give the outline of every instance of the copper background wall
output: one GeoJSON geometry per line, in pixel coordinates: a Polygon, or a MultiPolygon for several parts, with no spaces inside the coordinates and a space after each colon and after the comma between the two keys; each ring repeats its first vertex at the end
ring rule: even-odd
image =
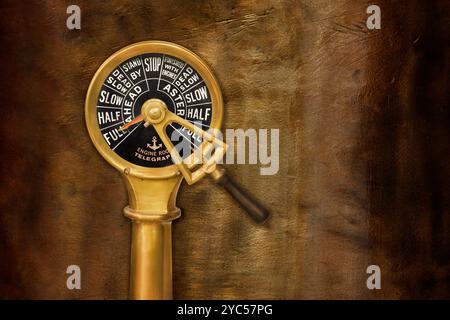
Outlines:
{"type": "Polygon", "coordinates": [[[126,191],[118,173],[103,160],[91,144],[84,123],[84,97],[95,70],[111,53],[133,42],[156,39],[176,42],[198,53],[213,68],[223,90],[225,105],[225,128],[280,128],[280,172],[273,176],[259,176],[259,166],[229,165],[229,172],[272,210],[274,216],[267,227],[255,227],[225,193],[206,179],[193,186],[182,185],[178,201],[184,216],[173,224],[175,299],[210,298],[338,298],[450,298],[449,135],[449,2],[444,0],[361,1],[326,0],[306,1],[165,1],[59,1],[31,2],[6,0],[0,3],[0,97],[1,135],[0,190],[0,298],[65,299],[112,299],[127,298],[130,226],[121,209],[127,204],[126,191]],[[82,7],[82,30],[69,32],[66,27],[66,7],[72,3],[82,7]],[[382,30],[369,31],[365,26],[367,5],[378,4],[382,10],[382,30]],[[366,289],[366,268],[373,263],[382,267],[382,291],[366,289]],[[75,263],[82,269],[82,291],[66,289],[66,268],[75,263]]]}

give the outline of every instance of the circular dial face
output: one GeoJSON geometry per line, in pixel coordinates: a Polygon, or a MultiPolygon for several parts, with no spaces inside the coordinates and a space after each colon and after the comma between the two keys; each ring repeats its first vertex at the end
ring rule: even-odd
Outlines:
{"type": "MultiPolygon", "coordinates": [[[[120,128],[132,121],[141,114],[141,109],[145,102],[151,99],[159,99],[165,103],[168,110],[206,131],[210,128],[212,116],[212,102],[210,91],[200,73],[193,67],[184,61],[171,55],[159,53],[149,53],[134,56],[121,63],[107,76],[100,89],[97,100],[96,107],[97,121],[103,138],[111,150],[130,163],[147,168],[159,168],[169,166],[173,164],[171,157],[153,126],[145,127],[142,121],[129,126],[125,131],[120,128]]],[[[198,147],[202,142],[200,138],[184,127],[176,123],[172,123],[167,126],[166,133],[183,158],[188,157],[194,148],[198,147]]]]}

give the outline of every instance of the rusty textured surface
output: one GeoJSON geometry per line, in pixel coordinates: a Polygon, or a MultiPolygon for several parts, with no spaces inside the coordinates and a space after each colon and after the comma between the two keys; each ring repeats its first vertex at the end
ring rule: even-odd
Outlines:
{"type": "Polygon", "coordinates": [[[229,198],[208,180],[181,188],[178,201],[184,216],[173,226],[175,298],[386,298],[450,298],[449,135],[449,34],[448,1],[376,1],[382,8],[382,30],[369,32],[365,26],[367,1],[254,1],[250,0],[230,1],[78,1],[82,14],[82,31],[68,31],[65,26],[67,3],[48,1],[43,4],[7,0],[0,3],[1,57],[0,99],[2,160],[0,167],[0,298],[65,299],[116,299],[127,298],[130,226],[121,213],[128,200],[120,175],[95,152],[84,125],[84,97],[90,80],[98,66],[113,52],[128,44],[142,40],[157,39],[176,42],[198,53],[212,66],[222,86],[225,102],[225,128],[280,128],[280,172],[274,176],[260,176],[258,166],[230,165],[229,172],[273,211],[273,220],[264,228],[255,227],[229,198]],[[365,268],[371,264],[379,264],[383,273],[381,292],[367,291],[365,268]],[[65,286],[67,265],[78,264],[82,270],[82,291],[68,291],[65,286]]]}

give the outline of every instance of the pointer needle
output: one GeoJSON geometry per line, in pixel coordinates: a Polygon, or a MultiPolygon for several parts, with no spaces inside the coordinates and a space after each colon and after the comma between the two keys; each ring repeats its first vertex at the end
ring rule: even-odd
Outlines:
{"type": "Polygon", "coordinates": [[[122,131],[123,131],[127,129],[131,126],[135,124],[144,120],[142,115],[140,115],[131,121],[125,124],[118,129],[122,131]]]}

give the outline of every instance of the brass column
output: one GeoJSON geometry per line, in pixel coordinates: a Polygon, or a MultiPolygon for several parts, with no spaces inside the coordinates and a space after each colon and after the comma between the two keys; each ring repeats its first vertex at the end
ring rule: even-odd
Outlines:
{"type": "Polygon", "coordinates": [[[142,179],[124,175],[130,199],[130,205],[124,209],[124,214],[132,220],[131,256],[130,275],[130,286],[129,295],[131,299],[143,300],[152,299],[172,299],[172,245],[171,224],[173,220],[179,217],[181,212],[175,205],[176,194],[182,178],[178,176],[167,179],[142,179]]]}
{"type": "Polygon", "coordinates": [[[130,299],[172,299],[172,254],[171,231],[171,221],[164,222],[150,222],[132,221],[132,228],[131,259],[130,282],[130,299]]]}

